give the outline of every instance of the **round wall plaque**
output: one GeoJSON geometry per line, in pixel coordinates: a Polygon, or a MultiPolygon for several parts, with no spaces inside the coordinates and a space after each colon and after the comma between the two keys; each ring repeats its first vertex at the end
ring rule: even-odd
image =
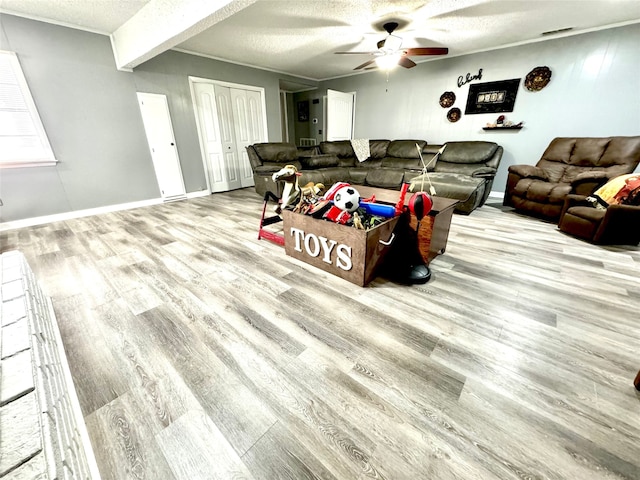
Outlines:
{"type": "Polygon", "coordinates": [[[538,91],[544,88],[549,82],[552,75],[551,71],[548,67],[544,66],[534,68],[531,72],[529,72],[526,77],[524,83],[525,88],[530,91],[538,91]]]}
{"type": "Polygon", "coordinates": [[[440,96],[439,103],[441,107],[446,108],[450,107],[455,103],[456,97],[455,93],[451,91],[446,91],[440,96]]]}
{"type": "Polygon", "coordinates": [[[447,119],[451,122],[453,123],[458,121],[461,117],[461,110],[458,108],[451,108],[447,114],[447,119]]]}

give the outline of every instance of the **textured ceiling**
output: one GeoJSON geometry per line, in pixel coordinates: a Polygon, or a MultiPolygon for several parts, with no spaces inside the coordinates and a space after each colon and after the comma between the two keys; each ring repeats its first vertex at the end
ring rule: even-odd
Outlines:
{"type": "Polygon", "coordinates": [[[144,6],[151,0],[0,0],[0,12],[4,11],[42,20],[105,34],[110,34],[137,13],[144,6]]]}
{"type": "MultiPolygon", "coordinates": [[[[640,0],[542,0],[532,1],[510,0],[451,0],[413,1],[259,0],[174,47],[181,50],[312,79],[324,79],[353,73],[353,68],[371,58],[364,55],[334,55],[336,51],[375,51],[377,41],[386,35],[381,26],[385,21],[394,20],[401,24],[396,33],[404,39],[403,47],[448,47],[450,56],[498,48],[502,46],[541,40],[541,32],[573,27],[572,33],[623,23],[640,22],[640,0]]],[[[186,0],[0,0],[0,11],[110,34],[125,23],[149,2],[180,2],[186,0]]],[[[417,63],[433,57],[412,57],[417,63]]]]}

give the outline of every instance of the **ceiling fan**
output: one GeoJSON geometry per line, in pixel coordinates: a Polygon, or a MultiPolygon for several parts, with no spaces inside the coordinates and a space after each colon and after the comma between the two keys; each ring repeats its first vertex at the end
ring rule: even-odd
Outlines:
{"type": "Polygon", "coordinates": [[[388,33],[387,37],[377,42],[378,51],[368,52],[334,52],[337,54],[373,55],[374,58],[356,67],[354,70],[359,70],[363,69],[367,70],[379,67],[386,70],[393,68],[396,64],[406,68],[416,67],[416,63],[408,57],[413,56],[440,55],[446,55],[449,48],[430,47],[402,48],[402,38],[392,34],[399,25],[397,22],[388,22],[383,25],[384,30],[388,33]]]}

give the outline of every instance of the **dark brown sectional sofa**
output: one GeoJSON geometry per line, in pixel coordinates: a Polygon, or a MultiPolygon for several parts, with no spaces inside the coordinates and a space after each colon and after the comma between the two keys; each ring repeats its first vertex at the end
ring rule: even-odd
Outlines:
{"type": "MultiPolygon", "coordinates": [[[[260,143],[246,147],[254,175],[256,192],[263,197],[268,190],[280,197],[282,186],[272,181],[272,174],[286,165],[294,165],[302,174],[299,180],[301,186],[311,182],[329,186],[338,181],[344,181],[352,184],[399,190],[403,183],[414,181],[417,187],[413,191],[420,191],[422,165],[416,143],[420,146],[425,163],[429,163],[442,145],[429,145],[423,140],[369,140],[370,157],[361,163],[357,158],[350,141],[322,142],[312,149],[299,149],[294,145],[286,143],[260,143]]],[[[467,214],[483,205],[488,196],[503,153],[502,147],[493,142],[475,141],[447,142],[444,151],[435,163],[429,165],[429,178],[436,190],[436,195],[459,200],[456,212],[467,214]]],[[[424,190],[428,192],[429,184],[425,179],[424,190]]]]}

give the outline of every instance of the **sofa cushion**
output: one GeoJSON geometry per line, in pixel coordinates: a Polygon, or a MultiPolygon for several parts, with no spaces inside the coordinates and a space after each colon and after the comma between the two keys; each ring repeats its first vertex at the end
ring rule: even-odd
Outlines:
{"type": "Polygon", "coordinates": [[[439,157],[438,161],[459,164],[484,163],[492,159],[499,147],[496,143],[492,142],[478,141],[462,141],[458,142],[448,142],[444,151],[439,157]]]}
{"type": "MultiPolygon", "coordinates": [[[[564,165],[564,169],[562,175],[560,179],[560,183],[573,183],[577,179],[579,175],[583,174],[586,172],[607,172],[603,167],[594,167],[590,168],[583,166],[568,165],[564,165]]],[[[562,163],[557,165],[563,165],[562,163]]]]}
{"type": "Polygon", "coordinates": [[[616,165],[625,165],[635,161],[640,160],[640,136],[634,137],[613,137],[599,161],[599,166],[606,167],[610,167],[616,165]]]}
{"type": "Polygon", "coordinates": [[[534,202],[540,203],[563,204],[566,196],[571,190],[571,186],[567,184],[552,183],[533,179],[526,178],[519,181],[515,187],[514,192],[518,196],[534,202]]]}
{"type": "Polygon", "coordinates": [[[369,171],[366,176],[365,184],[381,188],[398,189],[402,183],[404,175],[404,171],[399,169],[378,168],[369,171]]]}
{"type": "Polygon", "coordinates": [[[416,170],[412,170],[410,171],[405,171],[403,179],[403,183],[411,183],[413,179],[421,175],[421,171],[416,170]]]}
{"type": "Polygon", "coordinates": [[[420,153],[426,144],[426,142],[422,140],[394,140],[389,143],[386,154],[386,157],[406,158],[413,159],[420,159],[420,153]],[[418,148],[415,146],[418,145],[418,148]]]}
{"type": "Polygon", "coordinates": [[[356,168],[348,168],[348,174],[349,182],[355,184],[364,185],[366,181],[366,177],[369,171],[368,169],[356,168]]]}
{"type": "Polygon", "coordinates": [[[537,164],[538,167],[544,171],[546,175],[549,182],[556,183],[560,182],[564,174],[565,170],[567,166],[564,162],[558,161],[552,161],[544,159],[541,159],[537,164]]]}
{"type": "Polygon", "coordinates": [[[327,167],[333,167],[338,166],[339,160],[337,156],[333,154],[319,154],[321,155],[306,156],[300,157],[300,161],[303,167],[303,169],[308,168],[313,169],[327,167]]]}
{"type": "Polygon", "coordinates": [[[589,206],[575,206],[568,209],[567,213],[576,217],[584,219],[597,224],[601,221],[605,214],[607,210],[603,209],[594,208],[589,206]]]}
{"type": "Polygon", "coordinates": [[[263,162],[275,162],[287,164],[297,160],[298,158],[298,151],[296,145],[285,143],[260,143],[253,145],[253,147],[260,158],[263,162]]]}
{"type": "Polygon", "coordinates": [[[440,173],[456,173],[471,176],[475,175],[477,173],[485,173],[492,171],[495,175],[495,170],[490,167],[485,167],[483,163],[472,163],[466,164],[445,162],[438,160],[433,170],[430,163],[428,171],[433,171],[440,173]]]}
{"type": "Polygon", "coordinates": [[[577,138],[573,149],[570,155],[568,162],[571,165],[592,167],[599,164],[599,162],[611,140],[610,138],[577,138]]]}
{"type": "Polygon", "coordinates": [[[339,158],[351,157],[355,157],[355,153],[353,149],[349,140],[344,140],[342,141],[324,141],[320,143],[320,151],[324,154],[331,154],[335,155],[339,158]]]}
{"type": "Polygon", "coordinates": [[[382,159],[381,166],[384,168],[409,169],[412,170],[422,170],[422,164],[419,158],[406,158],[390,157],[386,157],[382,159]]]}
{"type": "Polygon", "coordinates": [[[355,157],[347,157],[343,158],[338,158],[338,167],[347,168],[353,167],[358,163],[362,163],[358,161],[357,161],[355,157]]]}
{"type": "Polygon", "coordinates": [[[298,179],[299,185],[304,186],[310,182],[314,184],[320,183],[324,184],[327,189],[331,186],[325,183],[325,177],[323,173],[321,168],[316,170],[304,170],[301,172],[302,174],[298,179]]]}
{"type": "Polygon", "coordinates": [[[568,163],[572,152],[576,143],[577,138],[554,138],[542,154],[541,159],[551,162],[559,162],[568,163]]]}
{"type": "Polygon", "coordinates": [[[370,159],[381,159],[387,156],[387,152],[390,142],[389,140],[370,140],[369,145],[370,143],[370,159]]]}
{"type": "Polygon", "coordinates": [[[355,168],[361,168],[365,170],[369,170],[377,168],[380,168],[382,165],[382,159],[373,159],[371,158],[364,162],[360,162],[356,161],[354,163],[355,168]]]}
{"type": "Polygon", "coordinates": [[[317,170],[322,174],[323,178],[323,182],[327,188],[337,182],[350,182],[349,173],[349,169],[342,168],[336,167],[331,167],[329,168],[324,168],[317,170]]]}
{"type": "MultiPolygon", "coordinates": [[[[460,200],[465,200],[476,190],[484,184],[484,180],[454,173],[434,173],[429,176],[431,183],[436,190],[437,195],[460,200]]],[[[413,183],[417,185],[422,185],[422,181],[418,182],[414,177],[413,183]]],[[[426,190],[427,188],[428,183],[424,183],[426,190]]]]}
{"type": "Polygon", "coordinates": [[[438,152],[443,146],[444,145],[438,144],[425,144],[425,145],[422,150],[423,156],[426,162],[428,158],[430,158],[438,152]]]}
{"type": "Polygon", "coordinates": [[[483,203],[486,183],[484,179],[471,177],[459,174],[446,172],[447,173],[434,173],[429,175],[428,180],[426,176],[420,175],[412,179],[410,183],[410,192],[429,191],[432,184],[435,189],[437,197],[438,196],[459,200],[460,203],[456,204],[455,211],[460,213],[469,214],[483,203]]]}

